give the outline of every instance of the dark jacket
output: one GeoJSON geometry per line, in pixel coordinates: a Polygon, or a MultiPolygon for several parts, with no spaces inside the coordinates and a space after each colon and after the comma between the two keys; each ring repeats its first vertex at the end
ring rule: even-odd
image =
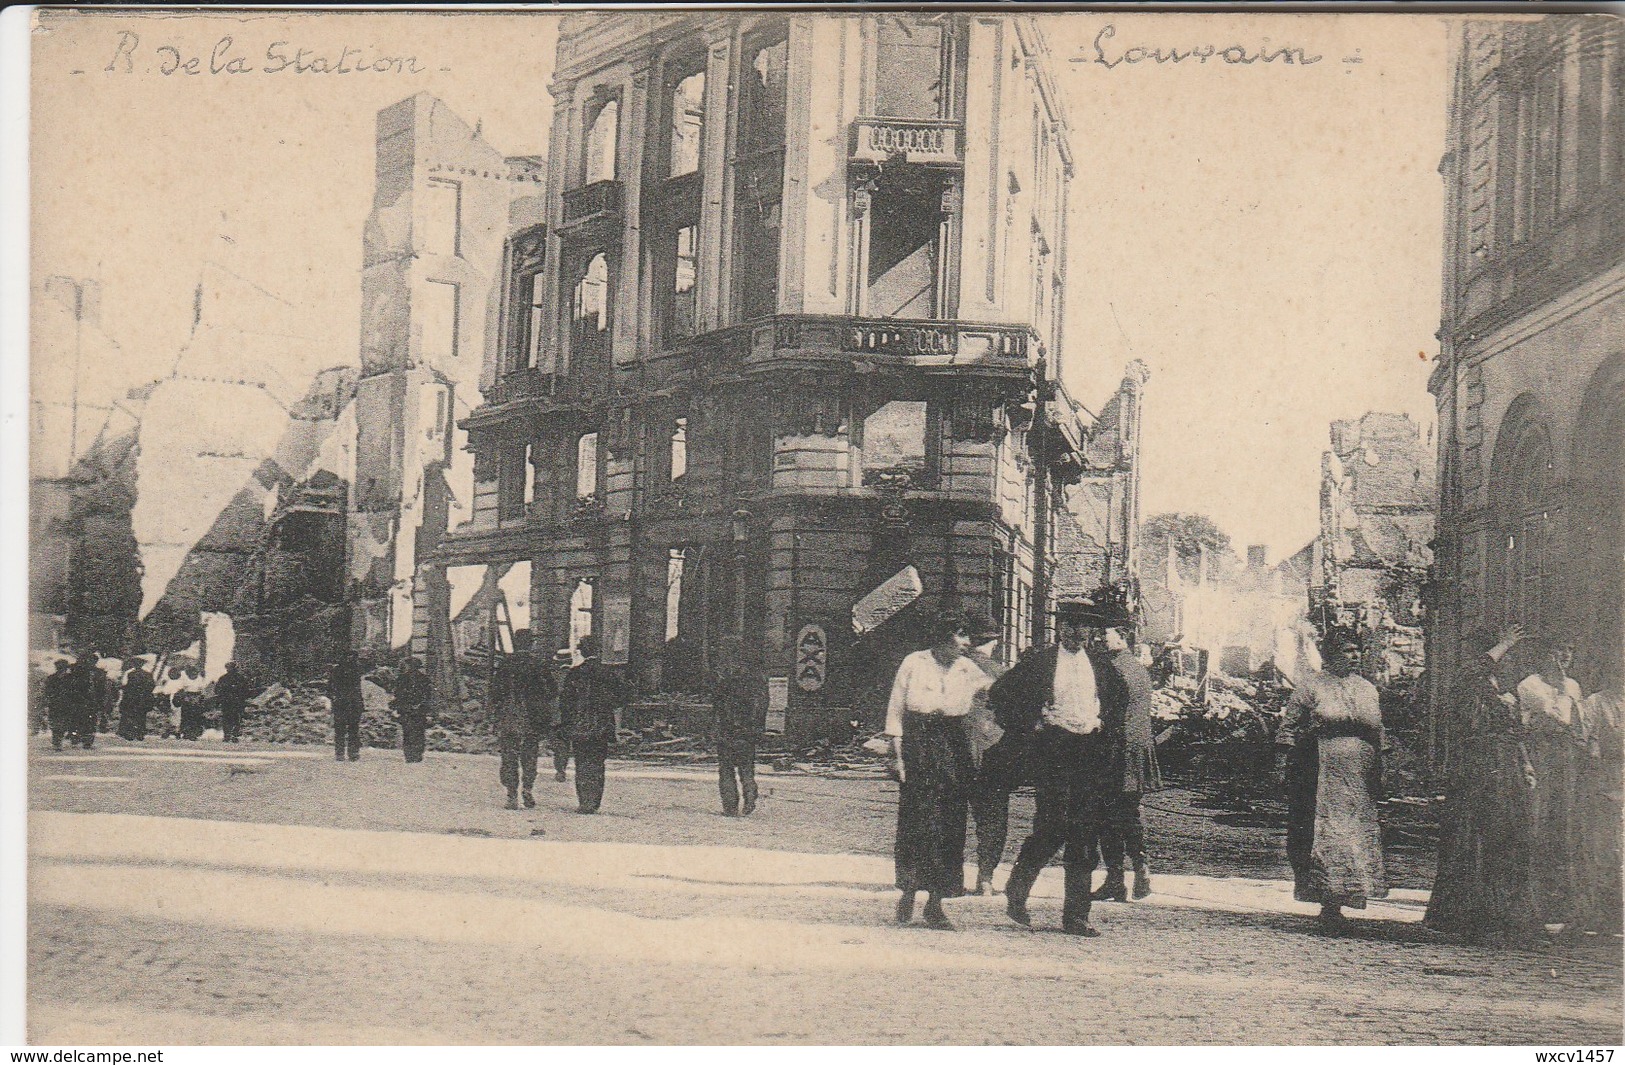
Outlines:
{"type": "MultiPolygon", "coordinates": [[[[1007,733],[1030,737],[1042,723],[1042,711],[1053,701],[1054,681],[1058,647],[1052,645],[1028,654],[993,684],[988,693],[988,701],[997,722],[1007,733]]],[[[1089,654],[1096,678],[1096,689],[1101,705],[1103,730],[1111,734],[1121,734],[1124,700],[1109,693],[1116,674],[1107,660],[1090,649],[1089,654]]]]}
{"type": "Polygon", "coordinates": [[[242,672],[234,671],[223,675],[215,684],[215,700],[220,706],[242,708],[256,692],[255,687],[242,672]]]}
{"type": "Polygon", "coordinates": [[[75,701],[75,689],[70,666],[58,669],[44,679],[42,686],[48,721],[53,728],[69,728],[75,723],[78,710],[75,701]]]}
{"type": "Polygon", "coordinates": [[[328,687],[328,692],[334,719],[343,721],[359,720],[364,709],[364,703],[361,684],[362,678],[358,663],[342,659],[330,672],[328,687]]]}
{"type": "Polygon", "coordinates": [[[548,666],[529,653],[508,654],[499,660],[492,680],[488,700],[490,718],[495,735],[538,739],[545,735],[549,729],[555,684],[548,666]]]}
{"type": "Polygon", "coordinates": [[[560,698],[561,730],[573,740],[590,741],[612,741],[615,737],[615,712],[625,707],[631,692],[615,671],[594,657],[573,667],[565,674],[560,698]]]}
{"type": "Polygon", "coordinates": [[[155,680],[151,673],[139,668],[131,671],[125,679],[122,690],[121,707],[122,711],[133,712],[150,710],[155,703],[155,680]]]}
{"type": "Polygon", "coordinates": [[[1105,685],[1101,693],[1104,714],[1108,698],[1114,705],[1109,713],[1123,722],[1118,738],[1118,748],[1123,767],[1123,792],[1138,794],[1161,788],[1160,772],[1157,765],[1151,715],[1153,686],[1149,674],[1132,651],[1124,650],[1112,655],[1105,685]]]}
{"type": "Polygon", "coordinates": [[[413,719],[427,719],[432,690],[429,676],[425,673],[409,673],[403,672],[398,675],[395,684],[391,704],[398,717],[404,720],[413,719]]]}
{"type": "Polygon", "coordinates": [[[103,710],[105,698],[105,689],[110,683],[106,675],[88,658],[83,658],[68,668],[65,679],[65,700],[69,708],[69,715],[83,727],[94,728],[103,710]]]}
{"type": "Polygon", "coordinates": [[[717,717],[717,743],[735,748],[753,746],[758,742],[766,724],[766,701],[757,699],[751,676],[740,671],[725,671],[716,678],[713,689],[713,702],[717,717]]]}

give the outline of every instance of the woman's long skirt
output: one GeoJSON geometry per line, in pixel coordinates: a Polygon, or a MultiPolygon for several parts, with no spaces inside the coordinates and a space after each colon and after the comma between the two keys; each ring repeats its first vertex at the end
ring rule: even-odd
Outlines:
{"type": "Polygon", "coordinates": [[[901,785],[895,851],[896,887],[904,891],[925,891],[946,897],[965,895],[964,870],[968,803],[974,772],[964,718],[909,714],[904,717],[902,744],[904,781],[901,785]]]}
{"type": "Polygon", "coordinates": [[[1299,745],[1289,785],[1288,855],[1294,870],[1296,899],[1363,910],[1368,899],[1385,897],[1388,893],[1376,802],[1380,754],[1376,745],[1364,736],[1325,736],[1299,745]]]}

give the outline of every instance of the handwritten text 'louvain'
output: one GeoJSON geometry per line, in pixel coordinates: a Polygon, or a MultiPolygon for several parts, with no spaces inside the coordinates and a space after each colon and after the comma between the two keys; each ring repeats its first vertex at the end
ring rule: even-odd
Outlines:
{"type": "Polygon", "coordinates": [[[229,36],[222,36],[207,53],[197,52],[169,43],[143,49],[139,34],[121,30],[111,59],[103,70],[117,73],[156,72],[164,75],[317,74],[417,74],[426,70],[416,56],[387,55],[377,50],[346,45],[321,48],[298,47],[284,40],[268,44],[262,58],[252,58],[229,36]]]}
{"type": "MultiPolygon", "coordinates": [[[[1108,69],[1144,63],[1190,65],[1214,64],[1235,66],[1270,65],[1287,65],[1308,66],[1321,62],[1324,57],[1303,47],[1294,45],[1271,46],[1267,39],[1251,47],[1242,43],[1220,44],[1204,43],[1188,44],[1182,48],[1174,45],[1137,45],[1126,48],[1112,40],[1117,36],[1116,26],[1109,24],[1102,28],[1092,41],[1092,54],[1072,56],[1071,62],[1097,64],[1108,69]]],[[[1345,64],[1362,61],[1357,56],[1344,59],[1345,64]]]]}

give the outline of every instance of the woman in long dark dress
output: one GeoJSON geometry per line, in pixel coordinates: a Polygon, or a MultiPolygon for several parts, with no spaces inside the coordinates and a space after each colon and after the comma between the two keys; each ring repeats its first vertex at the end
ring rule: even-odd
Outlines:
{"type": "Polygon", "coordinates": [[[1348,630],[1333,630],[1322,644],[1324,671],[1307,676],[1288,702],[1276,742],[1284,750],[1282,770],[1289,807],[1287,850],[1294,873],[1296,899],[1321,904],[1320,922],[1324,931],[1335,932],[1346,926],[1342,908],[1364,909],[1368,899],[1385,897],[1388,892],[1377,811],[1381,777],[1380,759],[1385,740],[1376,687],[1355,672],[1360,649],[1358,634],[1348,630]]]}
{"type": "Polygon", "coordinates": [[[1450,776],[1441,830],[1439,870],[1424,922],[1428,928],[1477,940],[1520,940],[1534,933],[1538,924],[1529,875],[1530,835],[1534,778],[1526,747],[1523,723],[1496,676],[1507,653],[1524,638],[1521,628],[1513,626],[1499,636],[1482,629],[1468,641],[1475,654],[1462,664],[1450,701],[1459,747],[1450,776]]]}
{"type": "Polygon", "coordinates": [[[917,891],[929,894],[923,917],[928,928],[953,929],[941,906],[943,898],[964,896],[964,865],[968,804],[974,771],[966,720],[978,691],[989,683],[987,675],[964,655],[971,645],[964,618],[948,617],[937,622],[932,648],[907,655],[899,668],[889,701],[886,732],[892,739],[895,773],[901,783],[895,852],[896,884],[901,893],[895,916],[900,925],[911,921],[917,891]]]}

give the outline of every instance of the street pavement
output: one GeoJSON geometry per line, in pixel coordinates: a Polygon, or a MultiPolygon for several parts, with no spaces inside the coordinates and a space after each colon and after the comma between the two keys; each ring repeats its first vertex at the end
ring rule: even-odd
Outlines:
{"type": "MultiPolygon", "coordinates": [[[[1060,868],[1046,871],[1033,900],[1036,932],[1009,923],[1000,897],[949,901],[957,933],[891,926],[891,839],[897,787],[869,772],[761,773],[762,806],[750,819],[721,816],[712,766],[613,762],[603,814],[578,816],[570,784],[553,782],[545,757],[536,810],[503,811],[494,757],[431,753],[420,766],[373,748],[357,763],[337,763],[321,748],[109,741],[88,752],[31,752],[29,1038],[34,1045],[363,1043],[1158,1044],[1620,1044],[1621,946],[1614,938],[1525,952],[1444,943],[1419,926],[1431,870],[1424,850],[1391,850],[1398,889],[1356,917],[1354,935],[1331,939],[1314,934],[1313,907],[1293,902],[1278,828],[1266,811],[1231,811],[1190,790],[1170,789],[1150,798],[1147,820],[1157,892],[1147,901],[1096,905],[1097,940],[1059,935],[1060,868]]],[[[1015,797],[1010,857],[1031,819],[1031,798],[1015,797]]]]}

